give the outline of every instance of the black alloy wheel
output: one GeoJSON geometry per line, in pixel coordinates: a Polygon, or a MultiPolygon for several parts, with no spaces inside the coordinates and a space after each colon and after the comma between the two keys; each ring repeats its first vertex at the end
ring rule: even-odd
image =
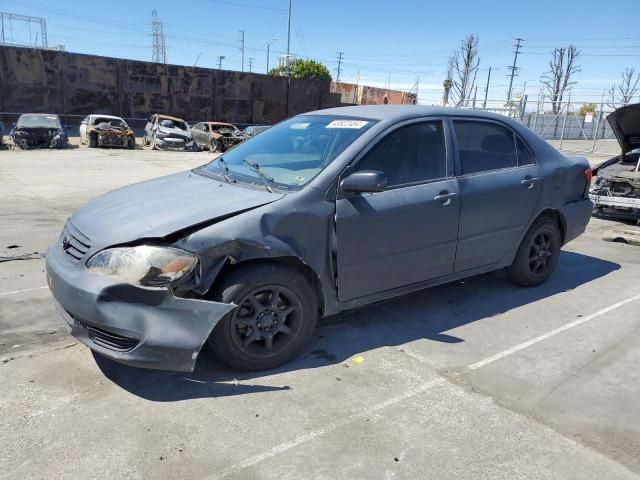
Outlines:
{"type": "Polygon", "coordinates": [[[232,367],[244,370],[259,370],[277,367],[293,358],[299,353],[311,336],[315,327],[318,311],[316,294],[306,277],[297,270],[277,263],[250,263],[235,267],[231,272],[215,282],[210,293],[211,300],[238,305],[234,309],[221,319],[215,327],[208,341],[210,345],[219,358],[232,367]]]}

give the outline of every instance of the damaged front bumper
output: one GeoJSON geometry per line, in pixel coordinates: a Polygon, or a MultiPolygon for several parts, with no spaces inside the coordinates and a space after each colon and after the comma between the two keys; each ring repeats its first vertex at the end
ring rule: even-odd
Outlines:
{"type": "Polygon", "coordinates": [[[177,371],[193,371],[200,350],[218,321],[233,309],[234,305],[201,300],[176,297],[169,289],[138,287],[87,271],[83,263],[71,263],[57,241],[48,248],[46,264],[47,281],[67,330],[80,341],[95,351],[118,362],[132,366],[177,371]]]}
{"type": "Polygon", "coordinates": [[[169,137],[155,137],[155,144],[156,148],[163,150],[193,150],[195,146],[192,139],[188,139],[168,136],[169,137]]]}

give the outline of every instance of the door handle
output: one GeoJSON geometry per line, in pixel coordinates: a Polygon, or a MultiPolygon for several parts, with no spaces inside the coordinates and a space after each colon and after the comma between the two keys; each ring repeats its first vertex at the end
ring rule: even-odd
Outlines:
{"type": "Polygon", "coordinates": [[[441,191],[438,195],[434,196],[434,200],[436,201],[440,201],[442,205],[446,206],[450,204],[452,198],[456,197],[459,194],[455,192],[441,191]]]}
{"type": "Polygon", "coordinates": [[[533,188],[534,184],[538,182],[539,180],[540,179],[535,177],[533,178],[526,178],[521,181],[521,184],[525,186],[529,189],[533,188]]]}

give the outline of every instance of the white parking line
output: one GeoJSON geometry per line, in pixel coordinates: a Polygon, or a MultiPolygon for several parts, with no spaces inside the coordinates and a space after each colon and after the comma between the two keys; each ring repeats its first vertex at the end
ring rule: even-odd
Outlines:
{"type": "MultiPolygon", "coordinates": [[[[373,413],[425,392],[433,387],[444,383],[448,380],[443,377],[439,377],[408,390],[404,393],[359,411],[359,412],[331,422],[323,427],[300,436],[290,441],[282,443],[262,453],[253,456],[214,475],[211,479],[215,480],[224,478],[291,449],[302,444],[347,425],[358,419],[365,417],[373,413]]],[[[564,325],[551,331],[467,366],[463,371],[476,370],[567,330],[585,323],[634,301],[640,300],[640,295],[636,295],[611,305],[594,313],[564,325]]]]}
{"type": "Polygon", "coordinates": [[[23,293],[26,292],[39,290],[49,288],[46,286],[39,286],[41,287],[36,287],[27,289],[17,290],[5,292],[0,293],[0,297],[2,296],[6,296],[10,295],[23,293]]]}

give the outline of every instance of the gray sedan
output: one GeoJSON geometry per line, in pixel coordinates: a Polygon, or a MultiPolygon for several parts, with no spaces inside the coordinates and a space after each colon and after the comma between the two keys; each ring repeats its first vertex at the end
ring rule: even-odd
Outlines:
{"type": "Polygon", "coordinates": [[[413,106],[360,106],[317,111],[288,119],[199,168],[129,186],[100,196],[75,213],[47,253],[47,277],[60,313],[71,333],[96,352],[132,366],[191,371],[204,344],[208,343],[223,361],[239,369],[275,368],[298,354],[312,334],[317,318],[458,279],[504,268],[514,282],[525,287],[541,284],[553,273],[561,246],[584,232],[593,207],[587,195],[592,173],[585,159],[566,157],[523,126],[505,117],[473,111],[413,106]]]}

